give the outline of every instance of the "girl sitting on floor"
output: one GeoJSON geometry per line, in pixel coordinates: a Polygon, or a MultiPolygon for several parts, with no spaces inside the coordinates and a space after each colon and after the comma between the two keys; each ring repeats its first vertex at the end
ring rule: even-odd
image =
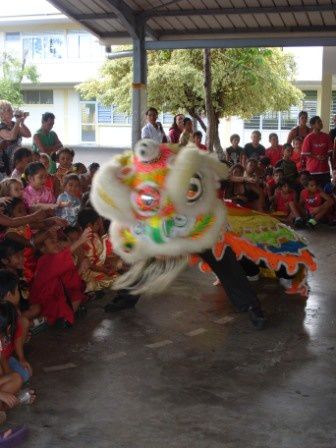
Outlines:
{"type": "Polygon", "coordinates": [[[78,248],[90,240],[92,233],[92,229],[86,229],[78,240],[70,246],[63,249],[57,237],[56,233],[49,235],[38,245],[42,255],[38,260],[35,273],[30,292],[30,303],[41,305],[41,313],[47,320],[50,325],[56,325],[61,328],[68,328],[73,325],[75,317],[75,313],[81,310],[81,305],[85,302],[86,298],[84,292],[85,286],[79,274],[80,270],[78,270],[74,263],[73,254],[78,248]]]}

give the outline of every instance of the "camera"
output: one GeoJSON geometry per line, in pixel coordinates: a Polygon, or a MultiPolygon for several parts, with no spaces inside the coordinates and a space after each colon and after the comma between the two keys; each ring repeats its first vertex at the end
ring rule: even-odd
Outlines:
{"type": "Polygon", "coordinates": [[[17,119],[21,118],[25,118],[29,116],[29,112],[25,112],[21,110],[16,110],[14,113],[14,117],[17,119]]]}

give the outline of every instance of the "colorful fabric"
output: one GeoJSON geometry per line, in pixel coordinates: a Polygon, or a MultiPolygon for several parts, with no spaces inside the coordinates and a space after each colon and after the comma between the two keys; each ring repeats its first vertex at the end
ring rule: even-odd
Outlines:
{"type": "MultiPolygon", "coordinates": [[[[222,257],[227,246],[231,247],[235,253],[238,259],[245,257],[257,264],[263,262],[272,271],[278,271],[283,265],[288,275],[295,275],[290,292],[292,294],[297,293],[306,296],[308,291],[306,280],[307,270],[315,271],[317,267],[316,263],[312,254],[308,249],[304,240],[292,229],[269,215],[261,213],[251,210],[226,202],[228,213],[228,226],[226,231],[213,247],[213,253],[218,260],[222,257]]],[[[201,261],[200,268],[203,272],[210,272],[210,268],[201,261]]],[[[190,260],[192,264],[201,260],[194,256],[190,260]]]]}
{"type": "Polygon", "coordinates": [[[101,238],[98,234],[94,233],[91,238],[83,247],[83,251],[86,258],[90,261],[91,267],[82,274],[82,277],[86,284],[86,292],[95,291],[111,288],[117,276],[115,265],[117,260],[115,256],[112,253],[112,246],[106,234],[101,238]],[[110,269],[110,273],[100,272],[94,269],[94,265],[98,268],[106,267],[110,269]]]}

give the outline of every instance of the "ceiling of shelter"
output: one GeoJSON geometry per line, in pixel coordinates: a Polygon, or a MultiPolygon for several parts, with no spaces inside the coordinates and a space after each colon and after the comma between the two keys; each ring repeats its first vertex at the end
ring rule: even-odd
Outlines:
{"type": "Polygon", "coordinates": [[[269,39],[270,45],[278,42],[280,46],[291,45],[295,42],[314,44],[319,45],[336,45],[336,0],[174,0],[48,0],[56,7],[91,31],[107,44],[129,43],[130,38],[137,38],[144,32],[149,43],[148,48],[159,48],[159,41],[163,47],[164,41],[181,42],[196,40],[219,40],[231,42],[237,41],[249,45],[256,42],[269,39]]]}

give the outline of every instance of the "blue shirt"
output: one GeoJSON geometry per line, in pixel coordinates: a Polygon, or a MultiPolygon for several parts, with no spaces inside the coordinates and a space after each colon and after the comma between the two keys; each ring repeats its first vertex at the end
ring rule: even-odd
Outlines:
{"type": "Polygon", "coordinates": [[[59,195],[56,202],[70,202],[69,206],[64,207],[60,207],[56,209],[56,215],[61,218],[67,220],[70,226],[75,226],[77,223],[77,217],[80,209],[81,203],[80,199],[70,195],[65,192],[59,195]]]}

